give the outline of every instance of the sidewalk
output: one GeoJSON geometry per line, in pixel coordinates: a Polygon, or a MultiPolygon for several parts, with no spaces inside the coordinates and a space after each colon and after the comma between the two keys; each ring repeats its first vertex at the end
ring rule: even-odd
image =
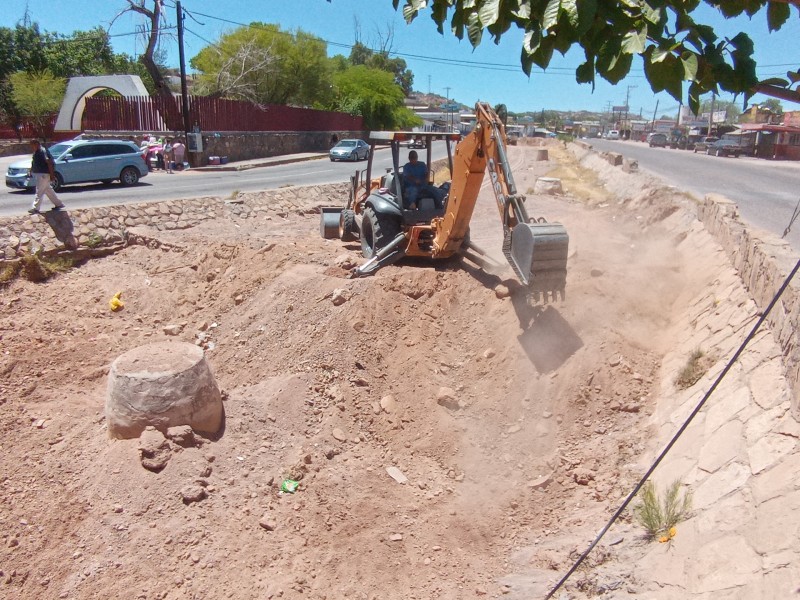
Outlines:
{"type": "Polygon", "coordinates": [[[208,165],[200,167],[193,167],[191,171],[241,171],[255,168],[280,165],[320,159],[328,157],[328,153],[312,152],[276,156],[265,158],[258,158],[249,160],[232,162],[222,165],[208,165]]]}

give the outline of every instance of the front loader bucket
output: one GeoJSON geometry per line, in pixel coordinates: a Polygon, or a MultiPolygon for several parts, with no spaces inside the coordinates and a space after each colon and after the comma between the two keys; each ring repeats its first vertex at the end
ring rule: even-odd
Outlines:
{"type": "Polygon", "coordinates": [[[569,237],[564,227],[557,223],[519,223],[512,229],[507,231],[503,246],[504,254],[519,278],[537,298],[541,293],[545,302],[551,295],[554,300],[559,292],[563,300],[565,293],[569,237]]]}

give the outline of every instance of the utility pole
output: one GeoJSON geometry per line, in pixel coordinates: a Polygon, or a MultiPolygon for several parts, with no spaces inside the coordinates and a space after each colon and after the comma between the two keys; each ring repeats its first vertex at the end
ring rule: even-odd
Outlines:
{"type": "Polygon", "coordinates": [[[653,119],[651,128],[651,132],[656,130],[654,128],[655,126],[655,122],[659,104],[659,101],[657,100],[653,115],[653,119]]]}
{"type": "Polygon", "coordinates": [[[188,92],[186,76],[184,44],[184,14],[182,8],[181,0],[177,0],[176,4],[177,16],[177,30],[179,50],[180,73],[181,79],[181,90],[182,110],[184,134],[184,143],[188,146],[189,140],[188,136],[190,127],[189,125],[190,121],[189,109],[188,92]]]}
{"type": "Polygon", "coordinates": [[[634,85],[628,85],[626,93],[625,110],[625,120],[626,124],[630,129],[629,116],[629,100],[630,90],[638,87],[634,85]]]}
{"type": "Polygon", "coordinates": [[[450,115],[449,98],[449,93],[450,89],[453,89],[449,86],[445,86],[447,101],[446,99],[447,111],[447,117],[446,122],[448,125],[448,127],[451,127],[450,123],[451,121],[450,115]]]}
{"type": "Polygon", "coordinates": [[[429,74],[428,79],[428,93],[430,96],[431,92],[431,77],[429,74]]]}
{"type": "Polygon", "coordinates": [[[712,135],[713,119],[715,107],[715,93],[712,92],[711,110],[710,111],[709,116],[708,135],[710,136],[712,135]]]}

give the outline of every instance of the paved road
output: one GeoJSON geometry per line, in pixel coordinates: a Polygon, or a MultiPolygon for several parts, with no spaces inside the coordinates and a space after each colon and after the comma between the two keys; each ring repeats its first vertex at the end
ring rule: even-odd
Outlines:
{"type": "MultiPolygon", "coordinates": [[[[735,158],[720,158],[684,150],[657,148],[652,148],[641,142],[598,140],[588,140],[596,149],[615,151],[638,161],[641,170],[646,170],[658,176],[666,182],[690,193],[700,199],[707,193],[716,192],[724,195],[737,203],[742,217],[745,221],[781,236],[800,198],[800,163],[796,161],[772,161],[747,157],[735,158]]],[[[800,219],[797,220],[787,238],[794,249],[800,251],[800,219]]]]}
{"type": "MultiPolygon", "coordinates": [[[[288,164],[237,171],[205,171],[193,170],[172,174],[157,172],[148,174],[136,186],[125,188],[116,183],[106,186],[99,184],[67,186],[58,194],[69,209],[74,209],[205,196],[229,197],[234,191],[257,191],[295,185],[315,185],[348,181],[356,169],[366,170],[367,162],[330,162],[326,155],[316,159],[288,164]]],[[[21,215],[31,206],[32,194],[5,188],[4,181],[0,190],[0,216],[21,215]]],[[[389,148],[378,148],[372,169],[381,174],[392,163],[389,148]]],[[[0,173],[4,176],[10,164],[28,156],[0,158],[0,173]]],[[[49,202],[45,199],[43,203],[47,208],[49,202]]],[[[405,148],[401,156],[405,160],[405,148]]],[[[434,152],[434,158],[438,158],[438,153],[434,152]]]]}

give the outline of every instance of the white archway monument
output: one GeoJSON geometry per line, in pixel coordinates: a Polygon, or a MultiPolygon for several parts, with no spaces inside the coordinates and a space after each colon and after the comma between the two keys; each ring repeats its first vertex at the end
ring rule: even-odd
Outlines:
{"type": "Polygon", "coordinates": [[[105,76],[86,76],[70,78],[67,87],[65,95],[55,126],[55,131],[78,131],[82,129],[81,125],[87,97],[91,96],[104,89],[112,89],[124,97],[150,96],[139,75],[107,75],[105,76]]]}

